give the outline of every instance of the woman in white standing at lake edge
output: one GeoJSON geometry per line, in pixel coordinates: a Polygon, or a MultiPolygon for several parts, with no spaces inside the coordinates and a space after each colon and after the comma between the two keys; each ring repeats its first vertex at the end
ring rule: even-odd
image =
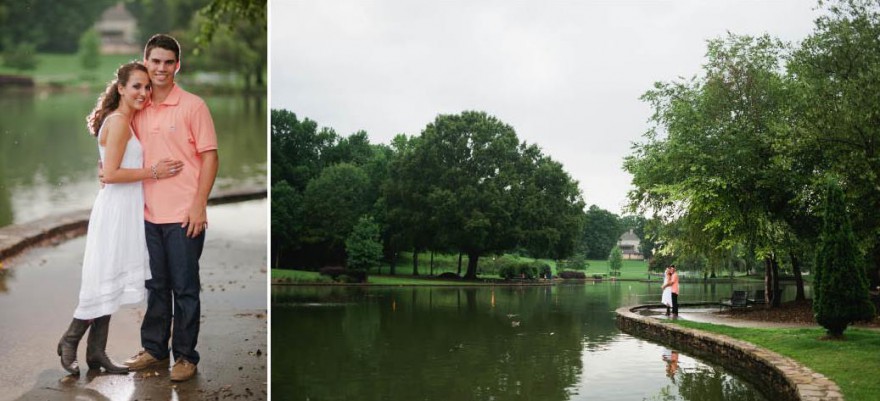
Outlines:
{"type": "Polygon", "coordinates": [[[666,285],[671,279],[672,273],[668,267],[664,272],[664,276],[663,283],[661,287],[664,288],[661,297],[661,303],[666,306],[666,316],[670,315],[670,309],[672,306],[672,287],[666,287],[666,285]]]}
{"type": "Polygon", "coordinates": [[[131,119],[136,112],[144,108],[149,97],[151,87],[146,68],[140,63],[132,62],[118,67],[116,76],[99,98],[96,107],[87,118],[89,132],[97,138],[102,167],[102,187],[98,193],[90,215],[82,268],[82,277],[78,304],[69,327],[60,340],[57,349],[63,368],[72,374],[80,374],[77,358],[78,345],[86,330],[89,330],[86,359],[90,369],[103,369],[109,373],[128,373],[128,367],[116,365],[106,355],[110,316],[120,305],[140,302],[144,299],[145,281],[150,278],[149,259],[146,247],[144,224],[144,205],[142,181],[149,179],[163,179],[175,176],[182,167],[182,162],[166,159],[148,167],[143,167],[143,151],[131,128],[131,119]]]}

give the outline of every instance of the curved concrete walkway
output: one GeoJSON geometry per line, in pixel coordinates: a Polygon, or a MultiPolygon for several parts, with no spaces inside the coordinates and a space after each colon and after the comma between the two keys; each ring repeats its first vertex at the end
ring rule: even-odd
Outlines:
{"type": "MultiPolygon", "coordinates": [[[[66,375],[55,352],[58,340],[69,323],[77,301],[85,237],[65,240],[77,234],[77,218],[53,218],[0,230],[6,236],[3,251],[18,253],[13,259],[3,258],[4,268],[0,270],[0,355],[4,368],[0,370],[0,400],[115,400],[266,399],[268,358],[267,339],[267,220],[268,202],[263,193],[218,193],[208,211],[211,222],[201,260],[202,322],[198,348],[202,358],[197,376],[188,382],[175,384],[169,381],[169,368],[159,368],[123,375],[93,374],[84,365],[81,377],[66,375]],[[234,199],[238,203],[224,203],[234,199]],[[14,236],[18,242],[9,241],[14,236]]],[[[118,362],[125,359],[139,349],[139,330],[145,305],[128,305],[113,314],[107,350],[109,356],[118,362]]],[[[85,341],[79,346],[79,361],[85,360],[85,341]]]]}
{"type": "MultiPolygon", "coordinates": [[[[618,325],[624,332],[645,337],[685,349],[713,360],[755,381],[762,383],[773,392],[775,397],[782,399],[810,401],[843,401],[844,398],[837,384],[823,375],[813,371],[794,360],[750,343],[719,334],[668,324],[668,319],[665,315],[665,308],[660,305],[643,305],[635,307],[624,307],[617,309],[618,325]]],[[[772,326],[730,318],[726,323],[720,323],[718,319],[706,318],[714,314],[685,309],[681,309],[678,318],[712,323],[727,324],[733,322],[740,327],[809,327],[804,325],[772,326]]]]}

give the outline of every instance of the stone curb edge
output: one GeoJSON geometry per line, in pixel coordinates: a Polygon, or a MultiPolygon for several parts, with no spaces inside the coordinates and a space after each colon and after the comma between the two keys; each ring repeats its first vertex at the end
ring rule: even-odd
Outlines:
{"type": "MultiPolygon", "coordinates": [[[[78,236],[85,233],[90,215],[90,209],[76,211],[53,215],[29,222],[0,228],[0,262],[16,255],[28,248],[43,242],[60,238],[69,238],[78,236]]],[[[263,198],[267,197],[267,189],[263,187],[250,187],[231,190],[214,191],[209,199],[209,205],[213,205],[238,202],[263,198]]]]}
{"type": "Polygon", "coordinates": [[[722,335],[683,327],[663,322],[657,319],[640,315],[633,312],[641,307],[623,307],[616,310],[618,328],[623,332],[652,340],[678,348],[720,364],[742,376],[751,382],[761,384],[771,392],[766,396],[776,400],[825,401],[843,401],[844,398],[837,384],[823,375],[813,371],[791,359],[753,344],[722,335]]]}

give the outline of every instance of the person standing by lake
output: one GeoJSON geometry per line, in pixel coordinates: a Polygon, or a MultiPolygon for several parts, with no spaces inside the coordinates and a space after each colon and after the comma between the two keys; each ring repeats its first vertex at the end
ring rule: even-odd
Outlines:
{"type": "Polygon", "coordinates": [[[671,289],[672,307],[672,315],[677,317],[678,313],[678,307],[679,285],[679,279],[675,265],[671,265],[668,269],[671,273],[670,278],[662,287],[664,289],[669,288],[671,289]]]}
{"type": "Polygon", "coordinates": [[[146,281],[148,303],[141,329],[141,350],[125,363],[133,371],[155,366],[168,366],[169,342],[175,362],[169,378],[173,381],[187,381],[196,374],[200,356],[196,349],[201,317],[199,263],[208,224],[206,209],[208,200],[218,169],[217,141],[213,121],[207,106],[202,99],[184,90],[174,82],[180,67],[180,44],[170,35],[158,34],[149,39],[144,50],[144,59],[153,87],[150,103],[133,120],[134,131],[144,145],[144,157],[148,162],[166,157],[180,158],[186,169],[172,180],[154,180],[144,182],[145,208],[145,228],[152,278],[146,281]]]}
{"type": "Polygon", "coordinates": [[[669,266],[664,270],[664,277],[662,287],[661,303],[666,306],[666,315],[669,316],[670,314],[670,310],[673,305],[672,298],[672,288],[665,285],[670,282],[672,278],[672,273],[669,266]]]}
{"type": "Polygon", "coordinates": [[[144,204],[142,180],[162,180],[176,176],[184,165],[167,157],[156,161],[148,167],[144,167],[142,147],[129,126],[137,111],[142,110],[150,93],[151,86],[147,70],[142,64],[134,62],[120,66],[116,73],[116,79],[107,86],[87,120],[90,133],[96,137],[103,171],[103,186],[99,191],[90,214],[83,263],[79,301],[68,329],[63,335],[57,347],[62,367],[71,374],[80,374],[77,358],[78,344],[88,329],[89,333],[87,344],[87,362],[90,369],[103,369],[109,373],[128,373],[128,367],[116,365],[106,354],[110,317],[121,305],[141,302],[144,297],[144,280],[150,278],[144,230],[144,204]]]}

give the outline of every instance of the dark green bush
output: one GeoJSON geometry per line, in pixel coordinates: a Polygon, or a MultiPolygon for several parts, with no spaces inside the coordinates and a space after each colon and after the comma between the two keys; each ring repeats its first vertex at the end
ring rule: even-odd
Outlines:
{"type": "Polygon", "coordinates": [[[562,271],[558,273],[558,276],[564,279],[585,279],[586,277],[585,273],[581,271],[577,271],[565,270],[567,271],[562,271]]]}

